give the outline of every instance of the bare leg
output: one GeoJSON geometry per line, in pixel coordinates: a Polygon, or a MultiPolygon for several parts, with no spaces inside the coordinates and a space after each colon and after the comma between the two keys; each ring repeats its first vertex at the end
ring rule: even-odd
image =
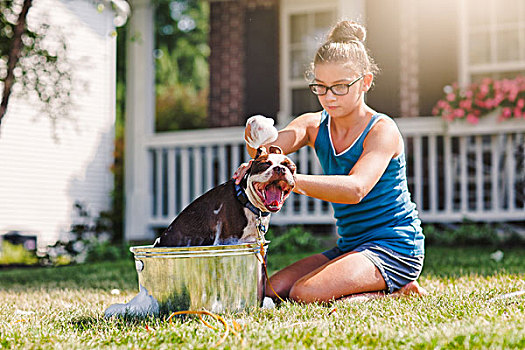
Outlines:
{"type": "MultiPolygon", "coordinates": [[[[328,258],[322,254],[316,254],[302,259],[277,272],[269,278],[269,282],[274,289],[281,298],[288,298],[290,290],[296,281],[307,274],[330,261],[328,258]]],[[[276,298],[267,281],[266,288],[266,296],[276,298]]]]}
{"type": "MultiPolygon", "coordinates": [[[[269,282],[280,297],[308,303],[317,301],[324,302],[332,301],[336,299],[351,299],[355,302],[389,296],[394,297],[413,294],[422,296],[428,293],[415,281],[411,282],[399,290],[389,295],[385,293],[386,284],[380,272],[372,262],[359,252],[349,252],[331,261],[322,254],[317,254],[300,260],[276,273],[271,277],[269,282]]],[[[266,291],[266,296],[274,298],[276,297],[267,282],[266,291]]]]}
{"type": "Polygon", "coordinates": [[[289,293],[289,297],[294,300],[306,303],[315,302],[328,302],[346,296],[353,294],[366,292],[381,291],[386,288],[386,284],[381,274],[377,268],[369,259],[359,252],[349,252],[320,266],[297,280],[293,285],[289,293]]]}

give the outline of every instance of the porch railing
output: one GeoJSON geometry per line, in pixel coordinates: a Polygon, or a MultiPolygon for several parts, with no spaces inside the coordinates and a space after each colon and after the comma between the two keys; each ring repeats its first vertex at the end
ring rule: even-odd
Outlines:
{"type": "MultiPolygon", "coordinates": [[[[488,222],[525,220],[525,120],[514,120],[497,123],[481,123],[477,125],[447,125],[439,118],[429,117],[395,119],[405,139],[408,183],[422,220],[428,222],[457,222],[465,219],[488,222]]],[[[209,189],[229,179],[240,163],[249,160],[242,137],[244,128],[236,127],[155,134],[146,141],[149,157],[149,170],[150,202],[147,223],[150,228],[167,226],[188,203],[209,189]]],[[[272,217],[272,224],[321,224],[334,222],[331,206],[326,202],[294,194],[286,203],[281,211],[272,217]]],[[[312,149],[305,147],[290,157],[297,163],[299,173],[322,174],[321,168],[312,149]]]]}

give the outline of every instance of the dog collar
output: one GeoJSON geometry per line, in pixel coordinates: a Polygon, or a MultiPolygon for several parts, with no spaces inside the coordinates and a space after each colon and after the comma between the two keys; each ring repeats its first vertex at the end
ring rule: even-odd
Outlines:
{"type": "Polygon", "coordinates": [[[264,212],[260,210],[256,207],[249,201],[247,196],[244,190],[240,185],[236,184],[235,185],[235,190],[237,199],[247,208],[255,214],[255,215],[265,217],[271,214],[269,213],[271,212],[264,212]]]}

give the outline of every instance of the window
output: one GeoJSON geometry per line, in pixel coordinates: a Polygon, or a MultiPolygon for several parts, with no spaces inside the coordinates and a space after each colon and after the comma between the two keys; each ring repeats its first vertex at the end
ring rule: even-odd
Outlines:
{"type": "Polygon", "coordinates": [[[461,54],[461,74],[463,83],[475,82],[484,77],[491,77],[497,79],[509,77],[514,77],[519,74],[525,74],[525,0],[462,0],[460,10],[461,28],[463,44],[461,54]]]}
{"type": "Polygon", "coordinates": [[[292,118],[308,111],[320,110],[321,108],[317,99],[308,88],[308,81],[305,73],[308,69],[317,48],[324,40],[328,31],[334,23],[336,16],[337,3],[330,1],[319,2],[301,1],[283,1],[281,11],[281,26],[282,30],[281,37],[281,110],[279,118],[279,123],[286,123],[292,118]]]}

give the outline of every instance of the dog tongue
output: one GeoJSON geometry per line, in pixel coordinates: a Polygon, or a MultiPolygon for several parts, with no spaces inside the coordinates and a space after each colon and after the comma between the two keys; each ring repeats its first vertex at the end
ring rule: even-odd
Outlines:
{"type": "Polygon", "coordinates": [[[266,197],[265,200],[265,205],[277,206],[280,204],[281,200],[281,192],[280,188],[274,185],[268,185],[265,190],[266,197]]]}

